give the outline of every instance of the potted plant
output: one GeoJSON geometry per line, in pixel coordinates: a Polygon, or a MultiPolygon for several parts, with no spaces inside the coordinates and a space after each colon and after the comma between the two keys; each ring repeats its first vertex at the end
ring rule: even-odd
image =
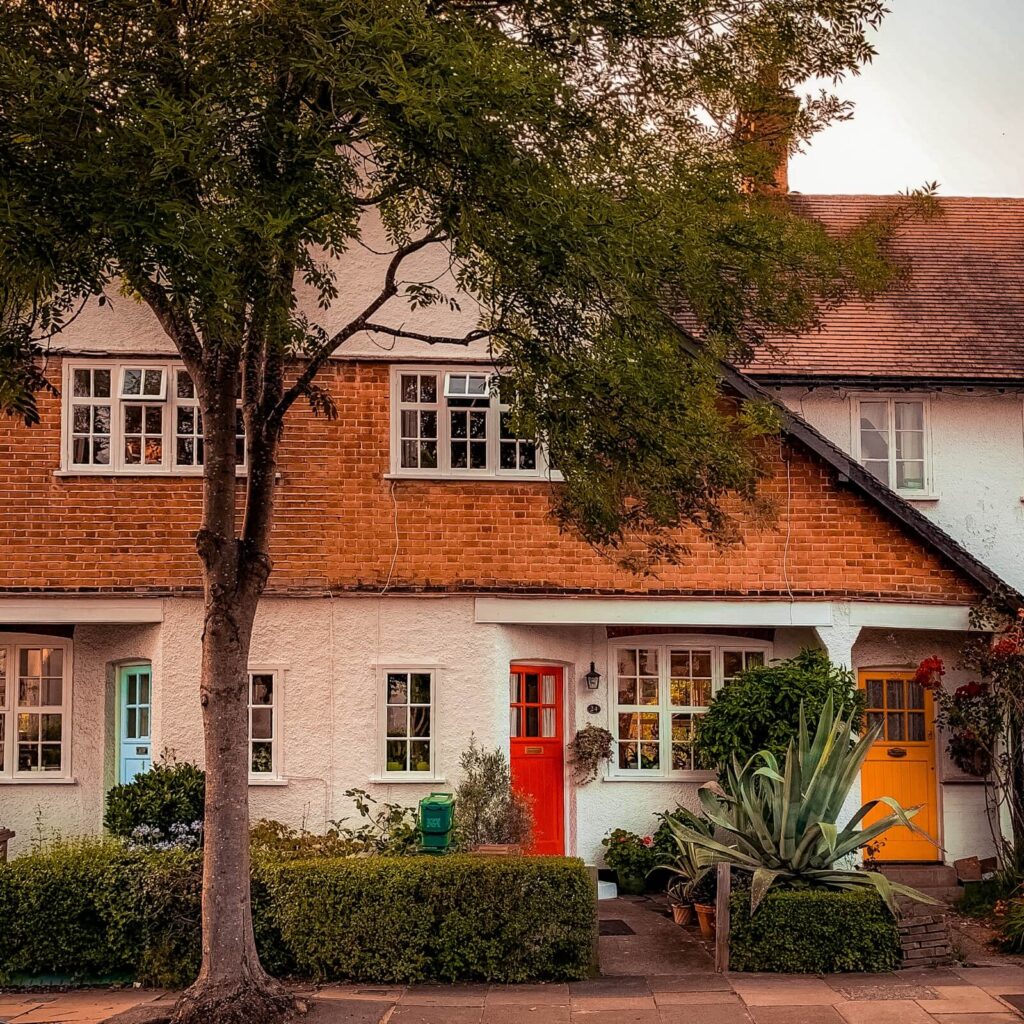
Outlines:
{"type": "Polygon", "coordinates": [[[680,827],[684,825],[702,835],[712,836],[714,830],[708,820],[680,806],[674,812],[665,812],[659,815],[662,823],[656,836],[656,845],[660,846],[666,841],[671,851],[664,862],[658,865],[654,870],[667,872],[672,879],[667,889],[674,920],[678,924],[684,925],[692,922],[693,912],[692,889],[710,871],[701,861],[698,847],[680,834],[680,827]]]}
{"type": "Polygon", "coordinates": [[[688,887],[689,895],[693,902],[702,936],[707,939],[714,939],[716,931],[716,913],[717,873],[712,870],[706,870],[703,874],[688,887]]]}
{"type": "Polygon", "coordinates": [[[689,884],[681,879],[669,884],[667,891],[674,923],[680,926],[687,926],[692,923],[694,915],[694,907],[689,895],[689,884]]]}
{"type": "Polygon", "coordinates": [[[605,849],[604,861],[610,869],[617,871],[619,890],[627,895],[642,895],[646,888],[646,877],[655,865],[654,841],[652,836],[641,836],[624,829],[615,829],[601,841],[605,849]]]}

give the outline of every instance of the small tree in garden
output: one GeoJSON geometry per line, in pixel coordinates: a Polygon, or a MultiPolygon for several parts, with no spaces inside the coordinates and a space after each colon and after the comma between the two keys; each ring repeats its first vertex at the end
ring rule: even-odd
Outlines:
{"type": "Polygon", "coordinates": [[[528,799],[513,791],[509,761],[502,749],[484,750],[471,735],[469,747],[460,755],[461,778],[455,794],[455,826],[461,846],[471,849],[482,844],[508,844],[528,846],[532,835],[532,813],[528,799]]]}
{"type": "Polygon", "coordinates": [[[36,422],[41,354],[87,303],[117,291],[144,305],[175,347],[195,387],[204,435],[203,506],[195,537],[205,602],[200,688],[207,772],[202,971],[175,1011],[177,1021],[259,1023],[288,1012],[291,1000],[258,963],[251,921],[246,674],[253,620],[269,579],[279,444],[297,400],[330,417],[338,410],[317,374],[338,349],[363,332],[436,344],[487,339],[509,386],[516,429],[545,443],[564,479],[551,498],[557,521],[634,566],[682,555],[679,526],[720,542],[737,538],[741,513],[765,516],[756,488],[764,467],[758,444],[778,422],[768,406],[722,404],[718,357],[742,358],[768,333],[812,330],[826,306],[899,280],[884,243],[911,203],[837,238],[766,194],[778,154],[849,111],[828,92],[794,103],[789,89],[810,78],[839,80],[873,56],[865,35],[884,16],[883,0],[665,0],[658,2],[403,0],[21,0],[0,5],[0,411],[36,422]],[[480,306],[476,322],[449,334],[416,331],[408,322],[409,307],[459,305],[436,272],[413,269],[430,249],[480,306]],[[368,221],[385,226],[390,248],[374,277],[352,271],[368,221]],[[665,316],[666,297],[686,310],[706,340],[695,354],[665,316]],[[237,407],[244,421],[246,476],[236,473],[237,407]],[[752,129],[772,123],[774,139],[752,129]]]}
{"type": "Polygon", "coordinates": [[[766,665],[753,666],[740,673],[713,698],[708,711],[700,720],[697,741],[698,760],[707,767],[728,766],[734,758],[743,764],[760,751],[769,750],[779,762],[784,759],[791,740],[798,734],[802,709],[809,718],[816,718],[830,698],[838,714],[850,716],[854,732],[859,732],[863,718],[864,696],[857,688],[853,672],[831,663],[825,651],[808,648],[801,651],[796,657],[766,665]]]}
{"type": "Polygon", "coordinates": [[[987,779],[986,796],[993,837],[1004,867],[1019,881],[1024,880],[1024,609],[1018,609],[1005,595],[995,594],[971,610],[971,626],[985,635],[971,637],[962,648],[959,665],[978,677],[952,691],[943,687],[944,663],[939,657],[929,657],[920,663],[915,677],[917,682],[934,693],[937,723],[946,737],[948,755],[963,772],[987,779]],[[1003,833],[1003,820],[1009,825],[1009,835],[1003,833]]]}

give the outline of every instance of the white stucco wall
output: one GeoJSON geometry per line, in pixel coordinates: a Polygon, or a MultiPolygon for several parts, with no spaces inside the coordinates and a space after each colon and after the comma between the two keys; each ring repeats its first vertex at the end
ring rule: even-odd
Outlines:
{"type": "MultiPolygon", "coordinates": [[[[994,390],[948,389],[930,392],[930,438],[934,500],[915,500],[915,505],[1014,588],[1024,591],[1024,393],[1000,393],[994,390]]],[[[774,393],[847,453],[853,451],[851,393],[843,389],[786,387],[774,393]]]]}
{"type": "MultiPolygon", "coordinates": [[[[377,798],[411,805],[432,789],[452,789],[458,782],[458,759],[473,732],[482,745],[508,749],[508,673],[511,662],[550,662],[564,666],[566,691],[565,736],[590,721],[607,726],[609,705],[608,645],[604,626],[510,626],[475,624],[471,597],[266,598],[255,624],[251,656],[252,668],[276,669],[281,677],[282,781],[251,786],[252,814],[320,831],[331,820],[355,815],[346,788],[366,788],[377,798]],[[435,727],[437,777],[424,783],[379,783],[378,672],[379,667],[427,667],[436,670],[435,727]],[[580,683],[592,660],[602,675],[601,689],[593,693],[580,683]],[[591,717],[586,705],[598,703],[602,711],[591,717]]],[[[202,732],[197,690],[202,606],[194,599],[167,599],[161,626],[82,626],[74,631],[73,734],[74,783],[0,785],[0,821],[19,832],[11,852],[27,849],[34,836],[99,831],[105,790],[114,778],[113,665],[136,658],[152,660],[155,692],[153,749],[202,763],[202,732]]],[[[599,860],[601,837],[620,826],[644,834],[654,830],[656,813],[681,803],[695,808],[697,783],[601,780],[580,789],[566,784],[567,850],[591,860],[599,860]]],[[[952,666],[961,638],[956,634],[863,630],[854,648],[855,666],[905,668],[936,652],[952,666]]],[[[982,790],[978,785],[943,784],[944,838],[948,859],[991,849],[982,790]]],[[[777,629],[772,655],[780,659],[819,642],[809,629],[777,629]]],[[[951,670],[952,685],[962,680],[951,670]]]]}

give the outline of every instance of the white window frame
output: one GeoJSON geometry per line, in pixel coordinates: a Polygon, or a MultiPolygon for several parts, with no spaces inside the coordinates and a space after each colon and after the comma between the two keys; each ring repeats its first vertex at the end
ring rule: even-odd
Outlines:
{"type": "Polygon", "coordinates": [[[887,409],[889,467],[890,490],[909,500],[932,500],[936,498],[932,463],[931,410],[930,396],[911,393],[885,392],[864,392],[851,397],[851,450],[856,461],[864,465],[865,459],[862,453],[861,426],[861,403],[886,403],[887,409]],[[920,404],[922,408],[924,488],[918,489],[896,487],[895,405],[900,402],[920,404]]]}
{"type": "Polygon", "coordinates": [[[73,718],[72,714],[73,644],[71,639],[38,634],[14,634],[0,633],[0,649],[6,649],[6,691],[0,710],[5,718],[3,736],[5,753],[3,762],[0,766],[0,783],[34,784],[72,781],[72,744],[73,718]],[[20,708],[17,697],[20,653],[22,649],[35,647],[60,648],[63,652],[62,704],[58,705],[46,705],[47,711],[28,705],[24,706],[25,710],[34,713],[59,713],[62,718],[61,740],[62,750],[61,771],[17,771],[17,719],[20,708]]]}
{"type": "Polygon", "coordinates": [[[770,641],[721,634],[649,634],[614,638],[608,643],[609,688],[609,729],[613,738],[613,756],[609,762],[607,779],[614,780],[653,781],[702,781],[715,777],[715,772],[700,769],[673,770],[671,766],[671,717],[673,713],[694,713],[693,708],[671,705],[669,651],[673,649],[692,649],[711,650],[712,700],[725,683],[724,670],[724,652],[762,652],[765,665],[771,661],[773,646],[770,641]],[[659,713],[659,768],[621,768],[618,763],[619,713],[632,713],[639,705],[618,705],[618,651],[624,648],[658,648],[659,701],[657,705],[645,705],[640,709],[646,713],[659,713]]]}
{"type": "MultiPolygon", "coordinates": [[[[181,361],[156,361],[135,358],[118,360],[66,359],[63,365],[61,475],[136,476],[202,476],[203,465],[179,465],[176,460],[177,425],[177,409],[184,407],[199,409],[196,399],[177,399],[176,394],[178,373],[187,372],[181,361]],[[110,443],[110,462],[104,465],[78,464],[73,461],[74,447],[73,408],[75,404],[109,404],[111,408],[110,443]],[[162,407],[162,457],[160,462],[148,465],[124,462],[124,410],[127,405],[144,407],[148,405],[162,407]],[[109,398],[77,398],[72,394],[74,370],[107,369],[111,374],[111,394],[109,398]],[[161,396],[123,396],[123,379],[125,370],[133,368],[163,370],[161,396]]],[[[238,475],[244,475],[246,468],[244,462],[237,467],[238,475]]]]}
{"type": "Polygon", "coordinates": [[[390,382],[391,402],[391,444],[390,477],[427,479],[526,480],[561,480],[561,474],[551,468],[543,445],[537,444],[536,469],[500,469],[500,417],[503,409],[507,411],[508,405],[503,403],[493,387],[494,367],[471,364],[442,365],[422,363],[392,365],[390,382]],[[436,377],[437,444],[438,448],[437,468],[402,467],[401,462],[401,408],[431,408],[420,403],[403,403],[401,396],[401,378],[403,374],[432,375],[436,377]],[[482,469],[455,468],[451,465],[450,407],[447,402],[467,399],[487,402],[487,467],[482,469]],[[488,376],[489,396],[450,394],[450,378],[488,376]]]}
{"type": "MultiPolygon", "coordinates": [[[[270,784],[279,784],[284,780],[283,765],[283,728],[282,713],[285,670],[279,665],[253,664],[247,668],[247,706],[248,780],[251,785],[270,784]],[[252,732],[252,718],[251,714],[253,707],[269,707],[272,711],[272,734],[271,738],[272,768],[271,772],[253,772],[251,768],[252,746],[254,739],[252,732]],[[252,677],[257,675],[270,675],[273,679],[273,699],[271,705],[252,705],[252,677]]],[[[256,738],[257,742],[266,742],[265,738],[256,738]]]]}
{"type": "Polygon", "coordinates": [[[408,664],[388,664],[376,666],[377,721],[376,728],[376,763],[371,781],[393,783],[431,783],[442,781],[437,775],[437,749],[438,739],[437,718],[439,673],[436,665],[408,664]],[[425,772],[408,771],[396,772],[387,770],[387,678],[390,673],[419,674],[429,674],[431,679],[430,686],[430,730],[428,738],[430,746],[429,770],[425,772]]]}

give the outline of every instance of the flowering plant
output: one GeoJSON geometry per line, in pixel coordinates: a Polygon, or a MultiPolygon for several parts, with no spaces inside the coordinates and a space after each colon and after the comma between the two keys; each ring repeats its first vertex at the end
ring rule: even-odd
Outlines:
{"type": "Polygon", "coordinates": [[[655,848],[654,837],[650,835],[640,836],[622,828],[612,830],[601,842],[605,848],[604,859],[607,866],[617,872],[621,878],[643,880],[659,861],[659,855],[655,848]]]}

